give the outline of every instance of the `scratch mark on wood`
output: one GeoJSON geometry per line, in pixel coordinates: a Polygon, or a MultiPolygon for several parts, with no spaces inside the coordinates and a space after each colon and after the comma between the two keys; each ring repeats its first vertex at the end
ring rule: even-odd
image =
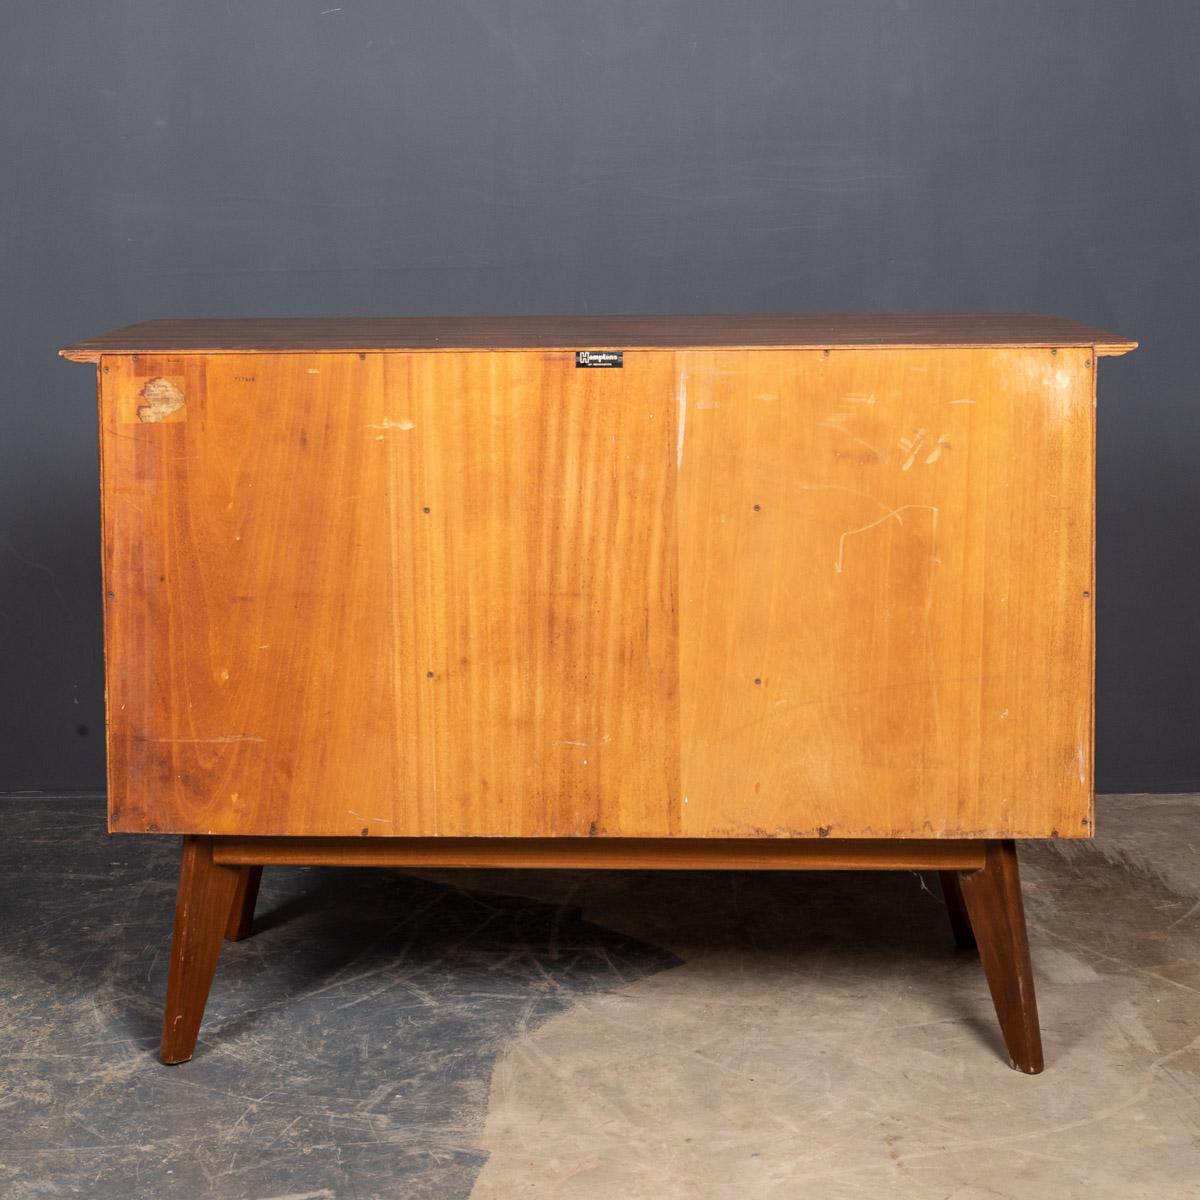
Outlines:
{"type": "Polygon", "coordinates": [[[164,737],[156,738],[138,738],[143,742],[172,744],[182,743],[225,744],[246,742],[260,743],[265,740],[261,737],[246,735],[218,735],[216,736],[164,737]]]}
{"type": "Polygon", "coordinates": [[[365,427],[372,429],[379,429],[383,430],[396,429],[407,431],[414,428],[414,422],[406,418],[396,420],[389,417],[384,417],[381,423],[369,424],[365,427]]]}
{"type": "Polygon", "coordinates": [[[869,406],[875,403],[875,395],[852,394],[846,397],[843,406],[821,420],[820,425],[841,434],[869,451],[872,459],[877,460],[883,457],[877,446],[846,428],[846,422],[856,415],[856,406],[869,406]]]}
{"type": "Polygon", "coordinates": [[[951,448],[951,444],[947,436],[943,434],[939,438],[933,449],[924,461],[926,465],[931,465],[937,462],[942,455],[944,451],[951,448]]]}
{"type": "MultiPolygon", "coordinates": [[[[931,532],[933,540],[936,544],[937,522],[940,509],[935,506],[912,504],[908,504],[889,511],[869,524],[843,532],[839,540],[837,557],[835,563],[835,573],[842,573],[843,567],[845,542],[848,537],[868,531],[894,518],[898,524],[903,525],[902,513],[908,510],[925,510],[931,513],[931,532]]],[[[935,553],[934,562],[938,561],[935,553]]]]}
{"type": "Polygon", "coordinates": [[[678,402],[679,408],[677,446],[677,466],[682,468],[684,445],[687,407],[687,372],[683,371],[680,376],[678,390],[678,402]]]}
{"type": "Polygon", "coordinates": [[[901,466],[901,470],[908,471],[914,464],[917,456],[925,440],[926,429],[916,429],[909,438],[901,438],[899,442],[900,449],[907,455],[901,466]]]}

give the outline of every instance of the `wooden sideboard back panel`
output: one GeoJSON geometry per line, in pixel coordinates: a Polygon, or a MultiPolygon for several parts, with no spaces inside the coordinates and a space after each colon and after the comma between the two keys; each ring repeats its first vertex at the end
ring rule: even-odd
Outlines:
{"type": "Polygon", "coordinates": [[[1092,785],[1093,475],[1093,356],[1086,348],[774,354],[693,352],[678,356],[687,402],[679,483],[683,833],[693,835],[802,834],[853,837],[1088,835],[1092,785]]]}
{"type": "Polygon", "coordinates": [[[579,369],[564,350],[344,353],[103,354],[101,370],[111,829],[296,836],[944,837],[1087,836],[1091,813],[1093,351],[1087,347],[999,349],[626,350],[623,368],[579,369]]]}

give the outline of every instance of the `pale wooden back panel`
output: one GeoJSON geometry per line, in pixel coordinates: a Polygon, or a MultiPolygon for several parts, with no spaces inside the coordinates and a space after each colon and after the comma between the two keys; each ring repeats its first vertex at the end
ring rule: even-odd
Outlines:
{"type": "Polygon", "coordinates": [[[692,352],[678,356],[687,409],[679,481],[683,824],[684,835],[965,836],[1087,834],[1091,803],[1092,515],[1093,368],[1089,350],[1026,349],[857,353],[692,352]]]}
{"type": "Polygon", "coordinates": [[[104,356],[103,449],[111,811],[113,829],[325,836],[943,836],[1087,834],[1090,786],[1092,375],[1089,350],[628,351],[622,370],[578,370],[564,351],[104,356]],[[163,394],[183,401],[142,416],[137,410],[163,394]]]}

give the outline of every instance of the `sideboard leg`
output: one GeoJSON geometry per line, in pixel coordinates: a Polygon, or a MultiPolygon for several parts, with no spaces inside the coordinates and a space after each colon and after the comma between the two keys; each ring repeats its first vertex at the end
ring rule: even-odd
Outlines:
{"type": "Polygon", "coordinates": [[[963,899],[976,940],[1010,1061],[1014,1069],[1033,1075],[1042,1072],[1044,1063],[1032,970],[1022,899],[1015,843],[1011,840],[988,840],[984,869],[959,874],[963,899]]]}
{"type": "Polygon", "coordinates": [[[949,920],[955,941],[960,948],[976,949],[976,941],[967,909],[964,900],[958,871],[945,870],[938,873],[949,920]]]}
{"type": "Polygon", "coordinates": [[[166,1064],[183,1063],[192,1057],[233,900],[239,884],[239,869],[213,863],[211,838],[190,836],[184,837],[159,1060],[166,1064]]]}
{"type": "Polygon", "coordinates": [[[251,934],[256,904],[263,870],[263,866],[238,867],[239,877],[225,932],[226,940],[237,941],[247,939],[251,934]]]}

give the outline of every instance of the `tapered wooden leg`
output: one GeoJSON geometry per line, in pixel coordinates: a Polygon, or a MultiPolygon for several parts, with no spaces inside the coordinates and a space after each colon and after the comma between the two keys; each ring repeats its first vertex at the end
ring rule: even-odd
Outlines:
{"type": "Polygon", "coordinates": [[[184,1062],[192,1058],[216,965],[240,876],[238,868],[213,863],[212,839],[204,837],[184,837],[160,1053],[160,1060],[167,1065],[184,1062]]]}
{"type": "Polygon", "coordinates": [[[239,941],[249,937],[252,931],[253,918],[263,870],[261,866],[239,867],[239,878],[225,932],[226,940],[239,941]]]}
{"type": "Polygon", "coordinates": [[[961,948],[973,950],[976,946],[976,942],[967,910],[964,901],[958,871],[940,871],[939,876],[948,916],[956,944],[961,948]]]}
{"type": "Polygon", "coordinates": [[[1044,1066],[1040,1032],[1015,845],[1011,840],[991,840],[987,843],[983,870],[959,873],[961,892],[975,937],[1010,1060],[1014,1069],[1031,1074],[1041,1073],[1044,1066]]]}

